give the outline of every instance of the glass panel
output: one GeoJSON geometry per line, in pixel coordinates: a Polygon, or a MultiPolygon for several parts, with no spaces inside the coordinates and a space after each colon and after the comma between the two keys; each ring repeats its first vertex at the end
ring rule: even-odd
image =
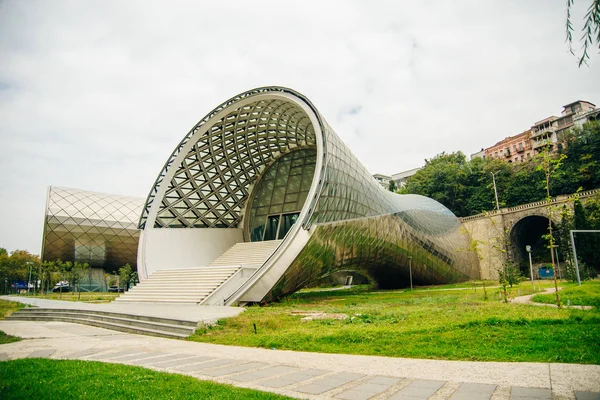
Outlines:
{"type": "Polygon", "coordinates": [[[264,233],[265,224],[261,224],[252,229],[251,237],[251,241],[261,241],[264,233]]]}
{"type": "Polygon", "coordinates": [[[265,233],[263,241],[264,240],[275,240],[279,222],[280,216],[281,215],[276,215],[274,216],[269,216],[267,222],[266,230],[265,233]]]}
{"type": "Polygon", "coordinates": [[[299,213],[294,213],[292,214],[286,214],[282,216],[282,220],[281,225],[279,229],[278,239],[283,239],[287,233],[291,228],[297,221],[299,216],[299,213]]]}

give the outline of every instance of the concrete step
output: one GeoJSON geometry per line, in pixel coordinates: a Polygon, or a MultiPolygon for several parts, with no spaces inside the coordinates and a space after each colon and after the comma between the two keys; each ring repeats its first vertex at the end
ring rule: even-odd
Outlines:
{"type": "Polygon", "coordinates": [[[120,318],[126,317],[131,320],[135,320],[149,322],[164,323],[195,328],[198,324],[193,321],[159,317],[145,316],[144,315],[128,314],[95,310],[84,310],[65,308],[66,309],[50,308],[27,307],[29,308],[23,308],[18,311],[19,314],[32,313],[37,313],[45,311],[52,312],[78,313],[83,314],[90,315],[110,316],[120,318]]]}
{"type": "Polygon", "coordinates": [[[124,302],[143,303],[178,303],[199,304],[203,301],[206,296],[175,297],[171,294],[150,294],[146,295],[140,294],[128,296],[121,296],[113,300],[118,303],[124,302]]]}
{"type": "Polygon", "coordinates": [[[171,287],[148,285],[134,287],[125,293],[137,293],[141,292],[154,291],[174,293],[199,293],[208,292],[212,291],[213,287],[212,285],[208,286],[190,287],[185,287],[175,286],[171,287]]]}
{"type": "Polygon", "coordinates": [[[83,319],[84,320],[127,326],[138,329],[147,329],[155,331],[165,331],[171,333],[190,335],[194,332],[194,328],[164,323],[146,322],[131,320],[121,317],[116,317],[76,313],[54,312],[31,312],[24,314],[20,314],[16,313],[10,316],[10,319],[15,320],[32,320],[32,318],[36,318],[36,320],[40,320],[60,318],[83,319]]]}
{"type": "Polygon", "coordinates": [[[159,276],[164,275],[168,276],[183,275],[187,276],[200,275],[205,275],[208,271],[216,274],[223,273],[228,273],[236,267],[221,266],[216,267],[208,267],[188,269],[175,269],[161,270],[157,271],[152,274],[154,276],[159,276]]]}
{"type": "MultiPolygon", "coordinates": [[[[173,292],[163,292],[149,291],[151,292],[127,293],[126,293],[121,296],[123,298],[140,298],[156,296],[169,297],[184,300],[193,300],[205,297],[200,293],[178,293],[174,295],[173,292]]],[[[209,291],[205,293],[210,293],[209,291]]]]}
{"type": "Polygon", "coordinates": [[[196,323],[189,321],[181,321],[148,317],[145,318],[156,320],[153,322],[136,319],[137,316],[126,314],[95,312],[89,312],[85,310],[37,309],[33,308],[24,312],[20,311],[13,314],[6,319],[15,320],[40,321],[56,321],[83,324],[117,331],[163,337],[174,338],[185,338],[193,333],[196,328],[196,323]]]}
{"type": "Polygon", "coordinates": [[[239,270],[240,266],[226,267],[201,267],[190,269],[164,270],[153,273],[150,277],[116,299],[115,302],[149,302],[156,303],[160,302],[173,303],[200,303],[239,270]]]}

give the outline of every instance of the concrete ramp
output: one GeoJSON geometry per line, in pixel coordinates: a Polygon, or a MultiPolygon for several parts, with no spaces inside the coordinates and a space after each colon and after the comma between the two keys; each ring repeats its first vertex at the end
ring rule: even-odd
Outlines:
{"type": "Polygon", "coordinates": [[[258,267],[262,266],[282,242],[284,240],[269,240],[271,241],[245,242],[237,243],[210,264],[211,267],[218,266],[240,265],[246,267],[258,267]]]}

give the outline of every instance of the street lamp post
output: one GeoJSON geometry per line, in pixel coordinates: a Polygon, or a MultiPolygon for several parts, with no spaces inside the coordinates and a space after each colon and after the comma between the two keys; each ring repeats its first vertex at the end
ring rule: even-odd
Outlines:
{"type": "Polygon", "coordinates": [[[412,256],[408,256],[409,266],[409,273],[410,285],[411,291],[413,290],[412,273],[412,256]]]}
{"type": "Polygon", "coordinates": [[[499,170],[495,172],[490,172],[493,178],[493,184],[494,188],[496,205],[496,208],[499,212],[499,205],[497,189],[496,185],[495,176],[497,174],[502,171],[500,170],[499,170]]]}
{"type": "Polygon", "coordinates": [[[31,278],[33,262],[30,261],[25,263],[29,265],[29,273],[27,294],[28,296],[30,293],[31,278]]]}
{"type": "Polygon", "coordinates": [[[528,252],[529,258],[530,269],[532,285],[534,286],[535,289],[533,270],[532,263],[531,249],[531,246],[529,245],[526,246],[526,251],[528,252]]]}

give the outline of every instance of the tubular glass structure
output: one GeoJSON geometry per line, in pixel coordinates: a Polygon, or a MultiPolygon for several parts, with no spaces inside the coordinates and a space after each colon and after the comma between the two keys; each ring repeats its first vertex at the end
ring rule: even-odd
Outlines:
{"type": "MultiPolygon", "coordinates": [[[[165,229],[208,229],[205,238],[218,229],[243,230],[238,240],[249,242],[281,240],[279,247],[248,279],[244,281],[225,302],[270,300],[295,291],[312,281],[339,270],[354,269],[368,275],[383,287],[400,287],[408,283],[408,267],[410,259],[414,282],[423,284],[461,281],[480,276],[477,255],[468,251],[470,239],[461,229],[460,221],[443,205],[423,196],[394,194],[383,189],[335,133],[308,99],[293,90],[279,87],[266,87],[245,92],[223,103],[196,124],[168,158],[146,200],[139,223],[143,237],[165,229]]],[[[149,250],[141,246],[138,258],[142,271],[150,260],[149,250]]],[[[209,239],[193,246],[212,246],[209,239]]]]}

